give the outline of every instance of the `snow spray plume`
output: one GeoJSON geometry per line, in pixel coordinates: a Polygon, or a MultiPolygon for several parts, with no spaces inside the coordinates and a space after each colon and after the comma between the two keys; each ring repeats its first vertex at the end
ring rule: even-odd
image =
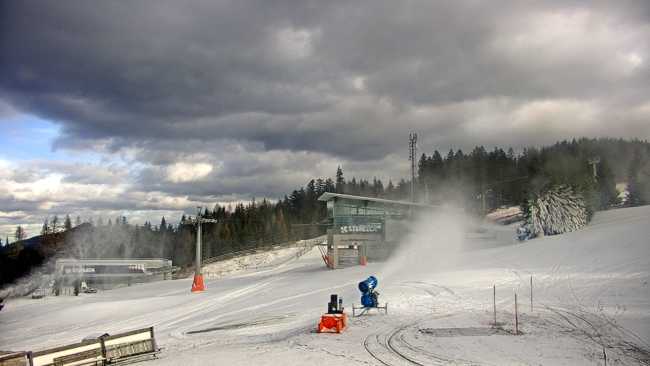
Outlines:
{"type": "MultiPolygon", "coordinates": [[[[47,263],[39,267],[33,268],[28,275],[19,279],[12,284],[0,289],[0,299],[24,296],[29,294],[40,288],[47,288],[53,279],[53,275],[51,275],[49,270],[50,266],[47,263]]],[[[53,268],[54,261],[52,261],[51,263],[53,268]]]]}
{"type": "Polygon", "coordinates": [[[44,238],[41,244],[46,259],[41,266],[32,268],[29,274],[0,290],[0,297],[4,298],[28,295],[39,288],[48,289],[54,279],[54,272],[56,260],[62,258],[91,259],[112,259],[165,257],[164,252],[164,246],[161,242],[164,238],[163,234],[156,236],[150,231],[124,223],[107,226],[93,226],[89,224],[83,224],[63,233],[51,234],[44,238]],[[59,248],[55,250],[51,248],[59,248]]]}
{"type": "Polygon", "coordinates": [[[400,242],[397,250],[381,269],[379,273],[380,278],[387,279],[398,277],[402,279],[406,276],[415,276],[433,272],[442,267],[453,265],[463,247],[466,226],[469,218],[458,209],[448,208],[441,208],[435,212],[424,214],[414,220],[412,226],[413,230],[400,242]]]}
{"type": "Polygon", "coordinates": [[[76,258],[109,259],[143,258],[164,257],[164,246],[162,242],[163,233],[154,232],[148,229],[131,225],[127,223],[121,223],[110,226],[106,225],[96,226],[90,226],[80,230],[72,232],[66,240],[66,254],[70,257],[76,258]]]}

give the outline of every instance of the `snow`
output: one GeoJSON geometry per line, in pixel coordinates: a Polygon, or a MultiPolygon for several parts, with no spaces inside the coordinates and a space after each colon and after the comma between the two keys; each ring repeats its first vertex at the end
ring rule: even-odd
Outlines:
{"type": "Polygon", "coordinates": [[[217,279],[234,273],[252,269],[259,270],[282,265],[292,259],[302,256],[307,248],[300,245],[295,247],[283,248],[271,251],[256,253],[221,261],[216,262],[203,266],[203,273],[206,278],[213,279],[217,279]]]}
{"type": "Polygon", "coordinates": [[[425,223],[426,235],[414,236],[402,254],[388,262],[335,270],[326,270],[317,248],[298,258],[284,252],[262,260],[247,259],[252,263],[264,262],[263,266],[224,264],[219,278],[208,279],[206,293],[190,294],[191,279],[142,284],[76,297],[49,297],[37,300],[25,298],[11,299],[0,313],[0,350],[39,349],[78,341],[90,334],[113,333],[154,325],[158,342],[164,349],[155,365],[183,365],[226,364],[231,365],[380,364],[377,358],[388,364],[469,364],[504,365],[519,364],[584,365],[603,364],[603,348],[611,365],[634,365],[650,361],[650,206],[598,212],[587,228],[562,235],[541,238],[517,244],[506,238],[497,246],[493,237],[483,250],[473,243],[470,249],[455,245],[464,235],[456,235],[454,225],[425,223]],[[359,301],[358,282],[372,273],[379,277],[380,302],[389,302],[388,315],[377,313],[351,319],[349,328],[342,334],[316,334],[315,327],[333,292],[343,297],[346,308],[359,301]],[[520,335],[514,336],[514,293],[518,295],[520,335]],[[497,328],[492,328],[492,286],[496,284],[497,328]],[[533,279],[533,306],[530,310],[530,275],[533,279]]]}
{"type": "Polygon", "coordinates": [[[485,216],[487,220],[493,221],[499,223],[509,223],[517,221],[521,221],[523,218],[523,212],[519,206],[513,206],[511,207],[504,207],[496,209],[485,216]]]}

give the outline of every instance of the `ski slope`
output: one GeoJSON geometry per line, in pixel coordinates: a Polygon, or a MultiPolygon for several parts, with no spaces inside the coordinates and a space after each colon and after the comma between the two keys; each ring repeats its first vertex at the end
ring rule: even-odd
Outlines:
{"type": "Polygon", "coordinates": [[[151,362],[160,365],[196,365],[217,364],[240,365],[298,365],[324,363],[331,365],[394,365],[469,364],[492,365],[584,365],[603,364],[603,349],[610,365],[650,365],[650,206],[598,212],[588,228],[560,236],[541,238],[518,244],[506,241],[496,248],[492,242],[487,249],[449,250],[457,237],[447,231],[421,234],[396,260],[331,271],[326,269],[316,249],[298,259],[273,267],[239,272],[224,278],[207,281],[207,292],[190,294],[191,279],[144,284],[76,297],[49,297],[41,300],[11,299],[0,315],[0,350],[35,350],[77,341],[90,334],[113,333],[154,324],[159,343],[164,349],[159,360],[151,362]],[[347,307],[358,300],[357,283],[372,273],[379,277],[380,302],[389,302],[389,315],[372,314],[350,320],[350,328],[341,335],[313,333],[318,320],[333,292],[342,296],[347,307]],[[514,292],[518,294],[521,335],[514,336],[514,292]],[[492,328],[492,285],[496,285],[497,328],[492,328]],[[533,280],[533,309],[530,308],[530,276],[533,280]]]}

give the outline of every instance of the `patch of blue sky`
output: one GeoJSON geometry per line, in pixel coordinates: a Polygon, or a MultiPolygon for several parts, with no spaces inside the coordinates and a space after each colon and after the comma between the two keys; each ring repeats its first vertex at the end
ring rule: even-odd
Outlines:
{"type": "Polygon", "coordinates": [[[15,114],[8,116],[0,117],[0,159],[16,162],[16,161],[37,160],[57,160],[91,162],[99,162],[101,159],[101,155],[90,152],[85,152],[82,154],[77,151],[70,151],[63,149],[54,150],[52,146],[57,137],[60,136],[60,127],[54,122],[31,115],[25,114],[15,114]]]}

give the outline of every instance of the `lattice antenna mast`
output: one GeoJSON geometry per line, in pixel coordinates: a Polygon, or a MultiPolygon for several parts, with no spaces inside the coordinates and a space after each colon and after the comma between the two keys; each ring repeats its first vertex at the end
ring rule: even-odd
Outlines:
{"type": "Polygon", "coordinates": [[[597,173],[597,167],[600,162],[600,157],[596,156],[588,160],[588,162],[591,166],[592,165],[594,181],[597,181],[598,178],[597,173]]]}
{"type": "Polygon", "coordinates": [[[417,133],[413,132],[409,134],[409,159],[411,162],[411,183],[410,196],[411,202],[415,202],[415,181],[416,177],[417,145],[417,133]]]}

